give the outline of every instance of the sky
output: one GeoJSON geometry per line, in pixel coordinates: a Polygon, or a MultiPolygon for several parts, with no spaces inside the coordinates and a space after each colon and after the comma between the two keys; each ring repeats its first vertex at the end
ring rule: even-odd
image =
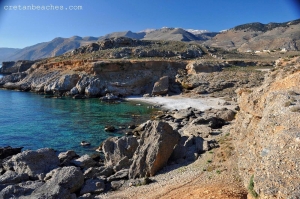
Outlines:
{"type": "Polygon", "coordinates": [[[260,22],[265,24],[271,22],[285,22],[300,18],[300,4],[298,0],[254,0],[250,1],[238,0],[128,0],[5,0],[0,0],[0,47],[21,48],[43,42],[50,41],[56,37],[89,36],[99,37],[109,33],[114,32],[130,30],[136,32],[149,28],[154,29],[165,27],[177,27],[189,29],[196,29],[212,31],[219,31],[231,28],[242,24],[254,22],[260,22]],[[35,10],[28,10],[28,6],[35,8],[35,10]],[[27,10],[23,10],[25,5],[27,10]],[[37,6],[40,6],[39,11],[37,6]]]}

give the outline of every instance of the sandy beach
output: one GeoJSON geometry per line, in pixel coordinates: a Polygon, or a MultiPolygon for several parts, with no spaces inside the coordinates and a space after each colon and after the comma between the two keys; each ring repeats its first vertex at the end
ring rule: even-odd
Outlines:
{"type": "Polygon", "coordinates": [[[138,97],[134,96],[126,98],[126,100],[133,101],[150,103],[156,106],[160,106],[162,108],[170,110],[179,109],[177,110],[189,108],[190,107],[195,108],[203,111],[212,108],[220,109],[225,107],[229,109],[234,109],[236,105],[224,105],[225,101],[225,100],[218,98],[206,97],[196,98],[192,98],[185,96],[179,95],[175,95],[177,96],[154,97],[138,97]]]}

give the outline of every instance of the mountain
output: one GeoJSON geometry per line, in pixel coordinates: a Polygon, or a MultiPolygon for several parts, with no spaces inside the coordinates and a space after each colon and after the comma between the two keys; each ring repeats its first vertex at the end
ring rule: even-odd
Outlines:
{"type": "Polygon", "coordinates": [[[0,48],[0,62],[2,62],[6,60],[6,58],[11,56],[21,50],[22,49],[14,48],[0,48]]]}
{"type": "Polygon", "coordinates": [[[134,39],[143,39],[146,34],[145,32],[134,33],[134,32],[129,31],[125,31],[123,32],[114,32],[106,35],[99,38],[99,40],[102,40],[115,37],[126,37],[134,39]]]}
{"type": "Polygon", "coordinates": [[[181,28],[161,28],[163,29],[159,29],[152,31],[148,32],[143,39],[146,40],[163,40],[180,41],[194,41],[199,39],[193,34],[181,28]]]}
{"type": "Polygon", "coordinates": [[[240,25],[216,35],[211,39],[205,42],[204,44],[209,46],[218,47],[230,50],[236,49],[241,52],[251,51],[276,50],[285,48],[287,50],[300,50],[300,19],[296,20],[283,23],[270,23],[266,24],[258,23],[251,23],[240,25]]]}
{"type": "MultiPolygon", "coordinates": [[[[115,37],[127,37],[133,39],[154,40],[159,40],[180,41],[189,41],[206,40],[211,38],[212,37],[210,33],[206,30],[185,29],[179,28],[172,28],[164,27],[160,29],[147,29],[136,33],[129,31],[119,32],[115,32],[111,33],[99,38],[99,40],[102,40],[115,37]]],[[[212,35],[215,36],[215,34],[212,35]]]]}
{"type": "Polygon", "coordinates": [[[95,42],[99,39],[96,37],[84,37],[84,38],[77,36],[72,36],[74,37],[66,38],[58,37],[52,40],[53,41],[45,42],[41,43],[21,49],[17,50],[13,53],[7,55],[3,57],[2,61],[24,60],[34,60],[48,57],[52,57],[60,55],[68,51],[75,49],[93,42],[95,42]]]}
{"type": "Polygon", "coordinates": [[[285,48],[287,50],[300,50],[300,19],[283,23],[273,23],[263,24],[258,22],[239,25],[226,31],[216,32],[210,32],[206,30],[201,30],[164,27],[160,29],[147,29],[136,33],[131,31],[115,32],[99,37],[83,37],[75,36],[68,38],[57,37],[51,41],[41,43],[21,49],[16,49],[0,48],[0,61],[33,60],[49,57],[57,56],[85,45],[98,42],[107,39],[115,37],[125,37],[133,39],[146,40],[158,40],[194,42],[201,43],[209,47],[217,47],[229,50],[236,50],[243,52],[269,50],[277,50],[285,48]]]}

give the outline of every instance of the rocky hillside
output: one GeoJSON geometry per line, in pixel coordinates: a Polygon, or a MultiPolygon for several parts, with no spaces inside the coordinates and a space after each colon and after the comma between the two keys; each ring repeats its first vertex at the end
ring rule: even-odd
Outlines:
{"type": "Polygon", "coordinates": [[[262,198],[297,198],[300,194],[299,181],[300,167],[299,163],[300,119],[300,56],[293,58],[280,59],[277,63],[276,68],[270,72],[262,86],[254,89],[242,89],[238,90],[240,110],[237,115],[235,124],[232,132],[236,137],[235,146],[239,157],[238,158],[239,171],[245,185],[254,196],[258,195],[262,198]]]}
{"type": "Polygon", "coordinates": [[[118,38],[113,38],[107,39],[81,47],[61,56],[68,59],[72,57],[72,59],[77,58],[83,59],[83,57],[92,59],[103,58],[117,59],[122,58],[128,59],[131,58],[149,58],[153,57],[187,59],[201,57],[204,53],[201,46],[196,44],[190,44],[182,42],[170,41],[151,41],[139,40],[123,37],[118,38]]]}
{"type": "Polygon", "coordinates": [[[284,48],[287,50],[293,50],[291,51],[299,50],[300,46],[300,20],[297,20],[284,23],[268,23],[270,24],[253,23],[236,26],[236,27],[223,32],[217,35],[210,40],[206,41],[205,44],[209,46],[224,48],[230,50],[236,49],[241,52],[252,51],[275,50],[279,50],[284,48]]]}

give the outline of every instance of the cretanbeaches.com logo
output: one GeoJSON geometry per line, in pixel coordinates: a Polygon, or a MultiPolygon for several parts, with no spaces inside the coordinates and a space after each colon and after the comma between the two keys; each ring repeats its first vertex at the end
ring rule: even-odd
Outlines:
{"type": "Polygon", "coordinates": [[[36,5],[32,4],[30,5],[7,5],[3,6],[3,9],[6,11],[66,11],[64,10],[78,11],[83,10],[83,6],[77,5],[64,6],[62,5],[51,5],[53,4],[45,5],[36,5]]]}

